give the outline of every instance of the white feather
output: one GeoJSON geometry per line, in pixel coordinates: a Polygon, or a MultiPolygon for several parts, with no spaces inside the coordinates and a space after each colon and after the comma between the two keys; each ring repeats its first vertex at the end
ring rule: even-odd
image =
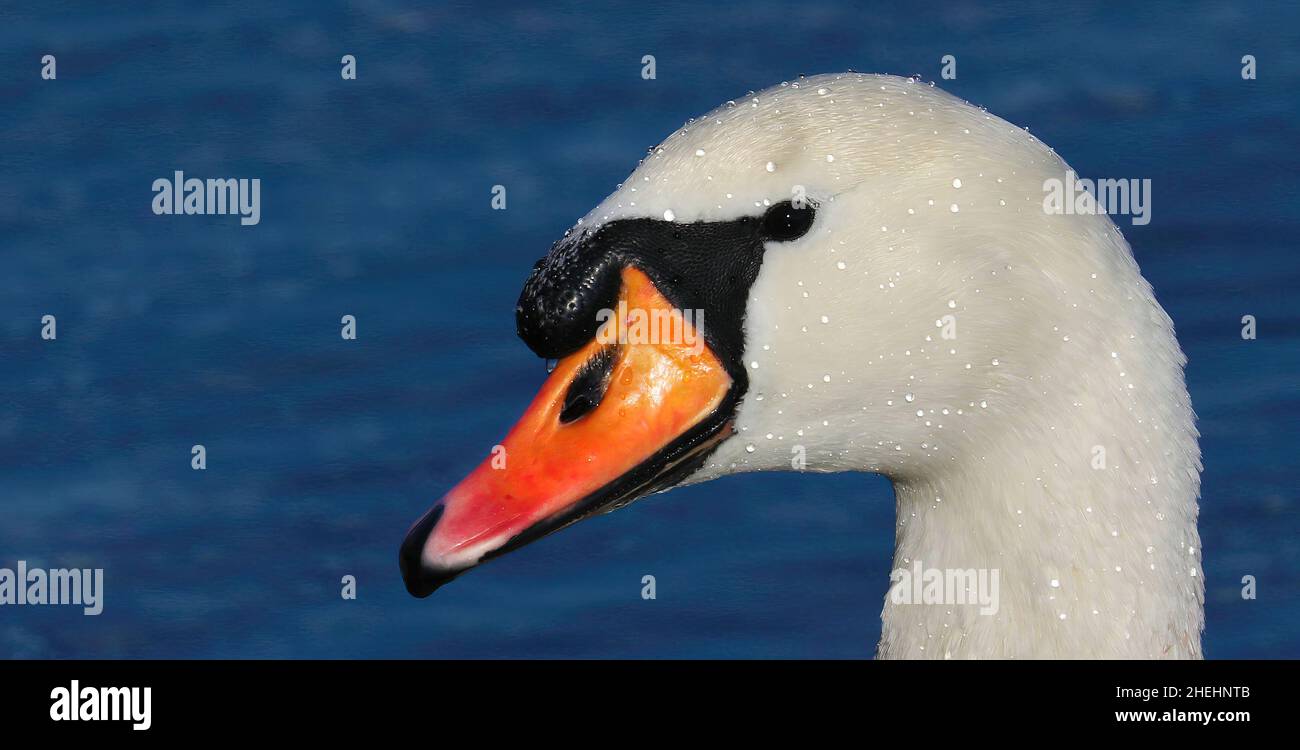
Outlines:
{"type": "Polygon", "coordinates": [[[1065,178],[1066,163],[1029,133],[924,83],[891,77],[849,74],[821,76],[775,87],[721,108],[673,133],[584,223],[589,226],[620,217],[648,216],[688,223],[756,215],[800,188],[820,204],[813,230],[794,243],[770,243],[747,308],[745,361],[751,384],[737,415],[738,435],[725,442],[691,482],[747,470],[789,470],[796,445],[806,451],[809,471],[876,471],[891,478],[897,493],[896,567],[987,568],[1001,573],[998,614],[981,616],[976,605],[884,605],[881,658],[1200,657],[1204,594],[1196,520],[1200,464],[1196,430],[1172,326],[1111,219],[1103,216],[1049,214],[1043,210],[1044,180],[1065,178]],[[946,315],[955,319],[956,339],[941,338],[946,315]],[[1094,468],[1103,448],[1106,468],[1094,468]]]}

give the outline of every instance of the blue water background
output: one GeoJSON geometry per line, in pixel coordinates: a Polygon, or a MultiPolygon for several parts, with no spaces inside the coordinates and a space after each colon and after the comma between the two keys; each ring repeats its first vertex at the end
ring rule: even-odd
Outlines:
{"type": "Polygon", "coordinates": [[[544,367],[514,335],[513,304],[533,259],[630,172],[647,147],[715,104],[799,75],[850,69],[938,78],[941,55],[958,57],[958,78],[943,87],[1035,132],[1085,175],[1153,179],[1153,222],[1124,229],[1144,271],[1179,328],[1206,461],[1201,521],[1207,589],[1206,653],[1212,657],[1300,657],[1300,539],[1297,521],[1300,341],[1297,175],[1300,171],[1300,14],[1295,5],[1216,2],[1115,4],[927,3],[560,3],[532,8],[501,2],[415,4],[370,0],[346,3],[5,3],[0,12],[0,563],[106,568],[106,611],[94,618],[67,607],[0,608],[0,657],[864,657],[873,654],[892,551],[894,506],[889,482],[871,475],[747,475],[678,490],[586,522],[483,567],[422,602],[404,593],[394,558],[406,526],[499,440],[540,383],[544,367]],[[247,229],[230,217],[154,217],[150,184],[177,168],[197,177],[261,177],[262,223],[247,229]],[[39,340],[39,319],[57,314],[58,342],[39,340]],[[58,81],[40,80],[39,58],[57,55],[58,81]],[[340,80],[340,56],[357,56],[359,80],[340,80]],[[508,186],[508,211],[489,209],[492,185],[508,186]],[[357,316],[359,340],[340,340],[338,319],[357,316]],[[207,446],[208,470],[190,470],[190,445],[207,446]],[[1241,80],[1241,55],[1257,56],[1259,80],[1241,80]],[[1239,337],[1243,314],[1258,317],[1258,341],[1239,337]],[[360,598],[342,601],[339,579],[356,575],[360,598]],[[640,79],[642,55],[657,56],[657,80],[640,79]],[[658,599],[641,600],[642,575],[657,576],[658,599]],[[1258,600],[1240,598],[1242,575],[1257,577],[1258,600]]]}

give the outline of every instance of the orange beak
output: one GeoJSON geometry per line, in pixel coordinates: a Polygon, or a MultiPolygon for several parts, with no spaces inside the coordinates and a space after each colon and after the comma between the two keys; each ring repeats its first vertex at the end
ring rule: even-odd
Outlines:
{"type": "Polygon", "coordinates": [[[399,557],[408,591],[422,598],[467,569],[595,513],[620,507],[639,497],[674,485],[700,466],[709,451],[731,433],[728,417],[719,408],[731,389],[732,377],[704,342],[700,317],[673,308],[645,274],[631,266],[623,270],[618,310],[610,310],[594,340],[559,362],[521,418],[487,459],[440,500],[408,532],[399,557]]]}

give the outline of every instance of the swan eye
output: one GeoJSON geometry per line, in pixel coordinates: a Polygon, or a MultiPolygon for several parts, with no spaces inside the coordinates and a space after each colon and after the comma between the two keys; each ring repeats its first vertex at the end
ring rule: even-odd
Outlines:
{"type": "Polygon", "coordinates": [[[763,233],[767,239],[783,242],[796,239],[804,235],[812,225],[815,215],[814,206],[809,202],[804,202],[802,206],[797,207],[788,200],[771,207],[763,217],[763,233]]]}

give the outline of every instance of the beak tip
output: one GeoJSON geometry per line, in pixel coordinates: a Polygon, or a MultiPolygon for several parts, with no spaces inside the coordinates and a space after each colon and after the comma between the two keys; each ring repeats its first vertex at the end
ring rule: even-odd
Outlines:
{"type": "Polygon", "coordinates": [[[430,570],[421,566],[414,569],[408,568],[403,560],[402,571],[405,586],[409,594],[420,599],[426,598],[439,588],[450,581],[458,575],[459,571],[442,573],[430,570]]]}
{"type": "Polygon", "coordinates": [[[410,528],[400,548],[398,562],[406,589],[415,598],[425,598],[460,574],[464,569],[443,568],[427,565],[423,558],[423,550],[430,535],[443,513],[444,507],[441,503],[436,505],[410,528]]]}

